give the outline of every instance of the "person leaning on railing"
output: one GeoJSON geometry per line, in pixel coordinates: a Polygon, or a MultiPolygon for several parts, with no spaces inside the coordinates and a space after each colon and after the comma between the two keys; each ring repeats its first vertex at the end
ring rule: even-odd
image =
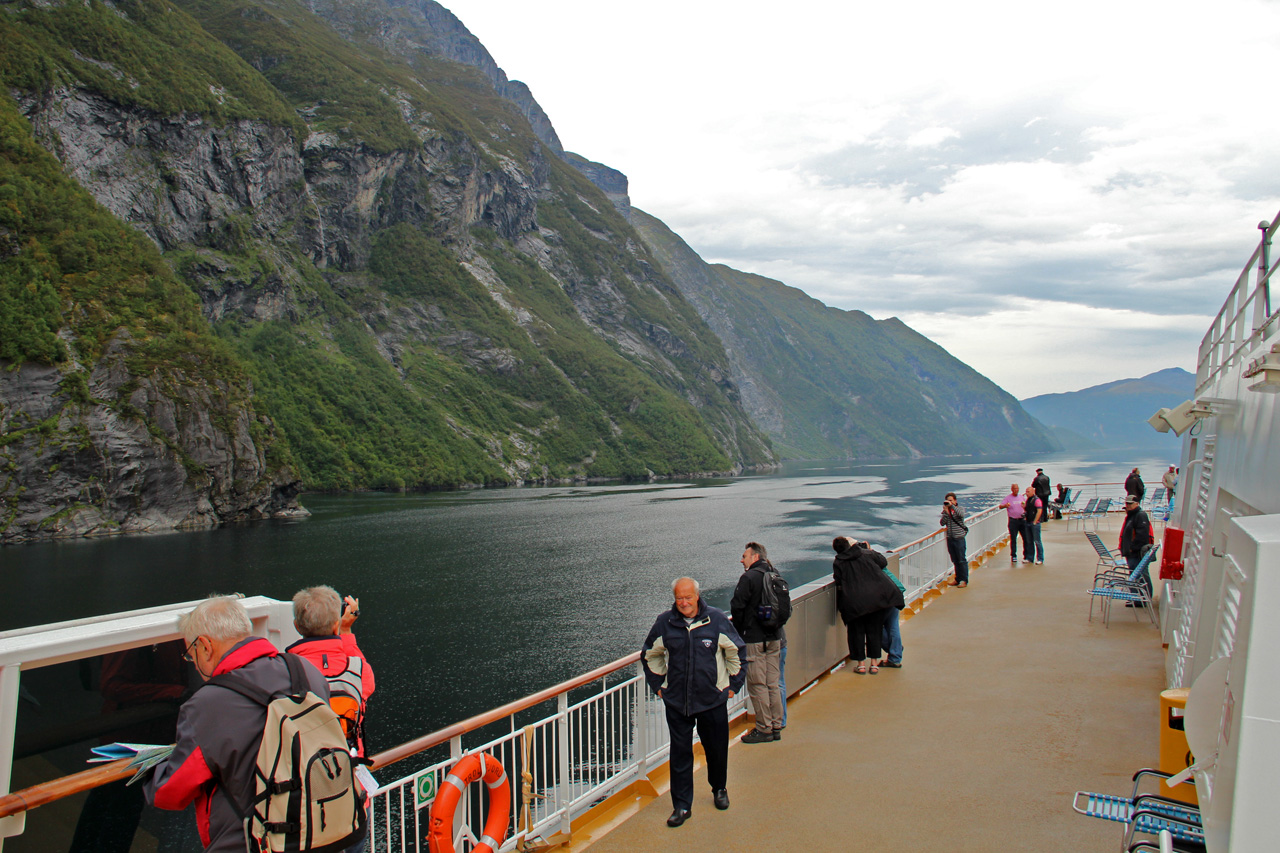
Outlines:
{"type": "MultiPolygon", "coordinates": [[[[198,830],[205,850],[220,853],[244,853],[246,845],[239,804],[248,804],[254,795],[257,759],[267,713],[265,707],[231,690],[198,689],[179,711],[176,746],[167,760],[158,766],[143,791],[157,808],[181,810],[194,802],[198,830]]],[[[288,691],[292,681],[284,659],[268,639],[252,636],[253,625],[238,595],[210,597],[178,621],[186,644],[184,655],[204,681],[230,671],[270,694],[288,691]]],[[[326,680],[313,665],[302,663],[310,691],[326,701],[330,694],[326,680]]]]}

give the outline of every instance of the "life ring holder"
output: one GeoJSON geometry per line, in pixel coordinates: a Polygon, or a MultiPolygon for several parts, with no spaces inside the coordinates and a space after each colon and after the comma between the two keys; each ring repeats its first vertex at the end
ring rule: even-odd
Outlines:
{"type": "Polygon", "coordinates": [[[488,815],[481,838],[472,849],[472,853],[494,853],[506,838],[510,819],[511,794],[505,769],[499,761],[487,753],[470,753],[462,757],[452,768],[439,787],[439,792],[430,809],[428,835],[429,853],[456,853],[453,841],[454,815],[459,802],[468,785],[482,779],[489,789],[488,815]]]}

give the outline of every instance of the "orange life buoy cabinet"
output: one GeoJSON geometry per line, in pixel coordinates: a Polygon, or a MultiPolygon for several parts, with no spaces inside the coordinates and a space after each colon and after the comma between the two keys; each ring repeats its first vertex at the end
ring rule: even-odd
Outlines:
{"type": "Polygon", "coordinates": [[[473,753],[464,756],[456,763],[442,783],[430,810],[428,834],[429,853],[455,853],[453,842],[453,827],[455,810],[468,784],[483,780],[489,789],[488,817],[481,838],[471,853],[494,853],[501,845],[507,834],[510,818],[511,795],[505,770],[499,761],[487,753],[473,753]]]}

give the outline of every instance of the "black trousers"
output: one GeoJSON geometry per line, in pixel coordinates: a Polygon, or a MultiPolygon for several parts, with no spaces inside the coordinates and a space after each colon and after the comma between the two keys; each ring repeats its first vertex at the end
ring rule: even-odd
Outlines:
{"type": "Polygon", "coordinates": [[[1019,552],[1018,547],[1018,540],[1021,536],[1023,560],[1029,561],[1030,539],[1022,518],[1009,518],[1007,522],[1009,535],[1010,551],[1011,560],[1015,562],[1019,552]]]}
{"type": "Polygon", "coordinates": [[[847,626],[847,637],[850,658],[855,661],[862,661],[868,657],[875,661],[879,661],[881,653],[882,631],[885,615],[885,610],[878,610],[854,618],[847,626]]]}
{"type": "Polygon", "coordinates": [[[664,702],[670,735],[671,796],[674,808],[691,810],[694,792],[693,771],[693,732],[695,724],[706,756],[708,781],[713,791],[726,788],[729,743],[729,726],[726,703],[688,716],[664,702]]]}

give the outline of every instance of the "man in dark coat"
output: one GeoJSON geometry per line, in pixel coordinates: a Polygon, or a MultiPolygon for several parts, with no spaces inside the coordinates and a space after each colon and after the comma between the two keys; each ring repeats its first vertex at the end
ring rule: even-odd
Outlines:
{"type": "Polygon", "coordinates": [[[781,740],[782,706],[780,683],[781,671],[781,629],[767,629],[760,624],[757,615],[762,599],[767,570],[771,568],[764,546],[750,541],[745,547],[740,561],[744,570],[738,581],[730,605],[730,610],[735,628],[739,631],[747,650],[747,688],[755,715],[755,729],[742,737],[742,743],[756,744],[781,740]]]}
{"type": "Polygon", "coordinates": [[[725,613],[702,602],[698,582],[690,578],[679,578],[673,583],[674,605],[658,616],[643,645],[641,659],[648,686],[663,700],[671,739],[669,762],[673,811],[667,821],[669,827],[680,827],[689,817],[694,793],[692,736],[695,725],[706,756],[708,780],[713,792],[713,801],[718,810],[730,808],[726,787],[729,732],[727,701],[742,689],[746,674],[742,662],[746,647],[725,613]]]}
{"type": "Polygon", "coordinates": [[[1044,473],[1042,468],[1036,468],[1036,475],[1033,479],[1032,484],[1035,494],[1040,498],[1047,513],[1051,498],[1052,491],[1050,478],[1044,473]]]}
{"type": "Polygon", "coordinates": [[[881,652],[881,632],[886,608],[901,608],[904,604],[903,594],[884,572],[887,562],[883,554],[873,550],[867,542],[855,542],[847,537],[837,537],[832,544],[837,554],[833,562],[833,575],[837,597],[837,607],[846,626],[850,658],[858,664],[855,672],[864,674],[868,671],[863,662],[868,656],[871,660],[870,673],[876,673],[881,652]]]}
{"type": "MultiPolygon", "coordinates": [[[[1152,545],[1151,527],[1148,515],[1140,508],[1140,498],[1134,494],[1128,494],[1125,501],[1126,518],[1121,527],[1119,546],[1120,553],[1125,558],[1131,573],[1137,567],[1143,556],[1146,546],[1152,545]]],[[[1152,591],[1152,583],[1149,573],[1149,568],[1145,568],[1140,579],[1150,597],[1152,591]]]]}
{"type": "Polygon", "coordinates": [[[1127,494],[1136,497],[1139,503],[1143,500],[1145,493],[1145,485],[1139,473],[1139,469],[1135,467],[1127,477],[1124,484],[1127,494]]]}

